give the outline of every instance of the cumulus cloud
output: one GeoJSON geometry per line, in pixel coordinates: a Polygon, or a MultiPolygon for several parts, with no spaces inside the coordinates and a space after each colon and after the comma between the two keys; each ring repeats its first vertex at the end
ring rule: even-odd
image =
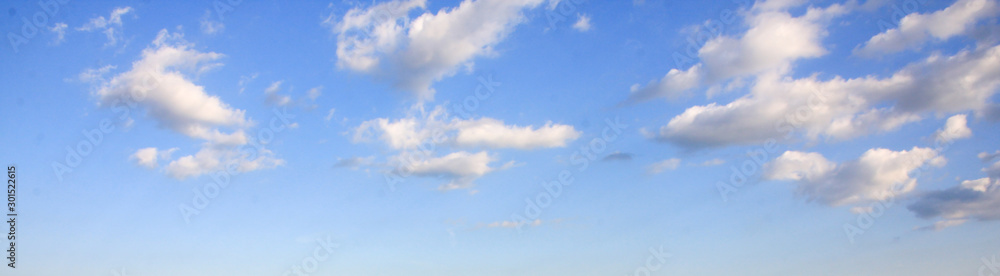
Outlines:
{"type": "Polygon", "coordinates": [[[494,149],[509,148],[527,150],[543,148],[565,147],[567,143],[578,138],[581,134],[572,126],[548,122],[544,125],[538,127],[509,125],[500,120],[490,118],[468,119],[450,118],[443,108],[439,106],[422,117],[412,116],[395,120],[381,118],[363,122],[355,131],[354,140],[360,142],[376,136],[391,148],[396,149],[415,149],[423,143],[432,142],[464,148],[471,148],[480,147],[494,149]]]}
{"type": "Polygon", "coordinates": [[[449,116],[443,107],[439,106],[428,112],[419,104],[411,115],[398,119],[379,118],[362,122],[353,132],[353,142],[372,142],[376,140],[383,142],[387,147],[397,152],[395,156],[389,158],[389,165],[394,168],[393,173],[399,175],[411,175],[430,177],[444,177],[450,179],[450,183],[440,186],[441,190],[472,188],[474,180],[489,173],[514,166],[514,162],[510,161],[500,166],[491,165],[499,158],[484,150],[477,153],[471,153],[465,150],[473,148],[492,149],[509,149],[530,150],[544,148],[565,147],[567,143],[578,138],[581,133],[568,125],[549,123],[539,127],[508,125],[494,118],[462,119],[449,116]],[[438,151],[452,153],[442,156],[435,156],[438,151]]]}
{"type": "Polygon", "coordinates": [[[676,169],[680,164],[681,160],[677,158],[668,159],[661,161],[657,162],[646,167],[646,169],[649,174],[657,174],[661,173],[665,171],[672,170],[676,169]]]}
{"type": "Polygon", "coordinates": [[[933,191],[923,195],[914,203],[908,206],[909,210],[915,213],[918,217],[926,219],[942,219],[934,223],[933,229],[939,229],[944,227],[957,225],[971,219],[987,221],[1000,219],[1000,160],[983,170],[989,177],[963,181],[957,186],[942,190],[933,191]]]}
{"type": "Polygon", "coordinates": [[[138,164],[145,167],[152,168],[157,166],[156,157],[157,149],[150,147],[151,148],[146,148],[138,150],[135,154],[132,155],[132,158],[135,159],[138,164]]]}
{"type": "Polygon", "coordinates": [[[523,149],[527,150],[541,148],[565,147],[567,142],[577,139],[581,134],[571,126],[548,122],[544,125],[539,127],[507,125],[502,121],[490,118],[482,118],[473,120],[454,120],[450,127],[458,130],[453,142],[459,147],[468,147],[507,148],[523,149]]]}
{"type": "Polygon", "coordinates": [[[325,22],[337,36],[337,67],[384,77],[397,88],[415,93],[420,100],[432,100],[435,93],[431,85],[436,81],[454,74],[459,68],[473,66],[475,58],[494,56],[493,47],[499,43],[520,24],[525,21],[524,10],[535,8],[547,0],[465,0],[457,7],[442,9],[436,13],[424,12],[411,19],[409,15],[426,9],[426,0],[395,0],[364,8],[353,8],[336,21],[333,14],[325,22]]]}
{"type": "Polygon", "coordinates": [[[585,32],[590,30],[591,29],[590,16],[589,16],[585,14],[578,14],[578,20],[572,25],[573,29],[574,29],[580,32],[585,32]]]}
{"type": "Polygon", "coordinates": [[[927,113],[949,113],[973,111],[983,117],[993,104],[989,99],[998,92],[1000,85],[1000,46],[961,51],[952,56],[933,55],[923,60],[908,65],[886,78],[870,76],[848,79],[837,76],[829,80],[820,80],[815,76],[793,79],[776,74],[761,75],[747,94],[725,105],[714,103],[691,107],[673,118],[658,131],[657,139],[691,149],[760,143],[772,139],[788,138],[797,132],[812,140],[823,137],[836,140],[842,140],[866,134],[891,131],[907,123],[918,121],[927,113]]]}
{"type": "Polygon", "coordinates": [[[805,13],[797,17],[791,15],[786,9],[803,4],[802,1],[772,1],[757,2],[744,18],[744,23],[748,28],[746,32],[739,36],[719,35],[707,41],[697,52],[700,62],[687,69],[671,69],[662,79],[652,81],[645,85],[633,84],[629,98],[623,103],[630,104],[658,98],[677,98],[687,91],[698,87],[709,86],[734,78],[740,78],[768,72],[783,74],[789,72],[794,61],[805,58],[814,58],[824,55],[828,52],[822,45],[822,40],[827,34],[825,27],[832,19],[846,13],[849,8],[842,5],[835,4],[825,8],[809,7],[805,13]]]}
{"type": "Polygon", "coordinates": [[[967,138],[972,136],[972,131],[967,126],[967,116],[964,114],[959,114],[948,118],[944,127],[936,132],[935,131],[934,138],[936,142],[943,143],[949,143],[955,140],[960,139],[967,138]]]}
{"type": "Polygon", "coordinates": [[[104,46],[111,46],[116,45],[121,36],[122,20],[122,16],[133,11],[132,7],[118,7],[112,11],[108,18],[101,16],[95,18],[91,18],[87,23],[75,29],[80,31],[84,31],[88,32],[93,31],[99,31],[105,34],[108,40],[104,46]]]}
{"type": "MultiPolygon", "coordinates": [[[[401,174],[412,174],[416,176],[435,177],[443,177],[451,180],[450,182],[439,187],[439,190],[449,190],[471,188],[474,180],[488,173],[502,168],[495,167],[490,164],[498,159],[485,151],[481,151],[477,153],[471,153],[464,151],[459,151],[439,157],[434,157],[419,159],[415,162],[409,162],[399,168],[401,174]]],[[[404,162],[404,160],[413,160],[407,153],[397,157],[395,162],[404,162]]]]}
{"type": "MultiPolygon", "coordinates": [[[[284,161],[273,158],[273,153],[262,147],[256,147],[254,151],[239,151],[248,147],[249,139],[244,131],[254,124],[245,115],[245,111],[230,107],[217,96],[209,95],[203,87],[192,82],[189,76],[203,73],[222,64],[215,62],[223,56],[213,52],[205,53],[192,49],[192,45],[185,41],[181,34],[161,30],[153,43],[142,51],[141,58],[133,63],[130,70],[116,75],[108,81],[104,81],[93,91],[101,106],[112,107],[136,106],[145,110],[144,114],[157,122],[160,126],[195,139],[203,140],[202,148],[195,154],[182,157],[169,163],[164,170],[175,178],[183,179],[222,169],[231,164],[242,172],[280,165],[284,161]],[[234,129],[228,133],[223,128],[234,129]]],[[[151,150],[146,149],[135,157],[146,166],[157,160],[150,157],[151,150]]],[[[130,109],[129,114],[140,114],[130,109]]]]}
{"type": "Polygon", "coordinates": [[[904,50],[919,47],[931,39],[944,40],[960,35],[967,34],[973,30],[976,23],[986,18],[995,17],[1000,10],[995,0],[958,0],[950,6],[936,12],[924,14],[916,13],[910,14],[901,19],[897,28],[889,29],[874,36],[862,45],[855,49],[855,54],[863,56],[876,56],[881,54],[898,52],[904,50]]]}
{"type": "Polygon", "coordinates": [[[859,159],[838,164],[828,160],[820,154],[794,151],[788,151],[766,165],[764,179],[773,180],[793,180],[798,194],[827,205],[835,206],[879,200],[883,200],[911,192],[917,186],[917,180],[911,177],[910,173],[925,165],[943,166],[946,160],[933,149],[915,147],[910,150],[895,151],[879,148],[867,150],[859,159]]]}

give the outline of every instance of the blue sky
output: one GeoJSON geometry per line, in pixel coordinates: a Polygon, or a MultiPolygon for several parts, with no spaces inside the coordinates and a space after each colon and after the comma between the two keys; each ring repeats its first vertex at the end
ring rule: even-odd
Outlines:
{"type": "Polygon", "coordinates": [[[1000,212],[1000,104],[1000,3],[994,0],[745,1],[429,0],[365,1],[101,1],[45,0],[3,2],[5,39],[0,54],[0,82],[4,87],[0,157],[18,169],[17,275],[903,275],[999,275],[1000,239],[996,234],[1000,212]]]}

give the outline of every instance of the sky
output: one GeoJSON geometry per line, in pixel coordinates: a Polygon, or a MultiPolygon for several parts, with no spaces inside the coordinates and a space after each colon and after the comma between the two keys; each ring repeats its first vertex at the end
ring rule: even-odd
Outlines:
{"type": "Polygon", "coordinates": [[[873,0],[829,1],[765,0],[675,1],[513,0],[273,1],[266,0],[138,1],[13,0],[0,2],[6,41],[0,43],[0,127],[0,161],[16,168],[16,268],[2,268],[11,275],[1000,275],[1000,130],[1000,3],[995,0],[873,0]]]}

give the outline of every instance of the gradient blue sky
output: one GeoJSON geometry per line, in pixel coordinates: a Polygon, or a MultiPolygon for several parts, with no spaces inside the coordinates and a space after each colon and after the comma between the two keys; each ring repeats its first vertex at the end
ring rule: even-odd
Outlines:
{"type": "Polygon", "coordinates": [[[49,1],[3,1],[5,41],[0,48],[1,161],[18,165],[18,268],[10,275],[282,275],[306,265],[312,275],[646,275],[949,275],[996,275],[986,260],[1000,256],[1000,142],[1000,98],[1000,5],[996,0],[742,1],[430,0],[366,1],[49,1]],[[329,258],[318,259],[323,241],[337,243],[329,258]],[[573,178],[555,193],[545,187],[562,177],[573,178]],[[628,126],[611,138],[608,121],[628,126]],[[733,183],[733,171],[746,171],[747,182],[733,183]],[[225,184],[213,198],[199,199],[219,184],[225,184]],[[651,251],[669,252],[662,265],[651,251]],[[212,178],[221,174],[231,179],[221,183],[212,178]]]}

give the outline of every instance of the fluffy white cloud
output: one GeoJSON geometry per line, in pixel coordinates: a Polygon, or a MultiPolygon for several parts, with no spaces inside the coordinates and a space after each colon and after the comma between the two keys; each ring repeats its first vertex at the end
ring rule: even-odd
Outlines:
{"type": "Polygon", "coordinates": [[[461,147],[513,148],[520,149],[526,149],[565,147],[567,142],[577,139],[581,134],[571,126],[548,122],[543,126],[535,128],[528,126],[520,127],[513,125],[505,125],[503,121],[490,118],[483,118],[474,120],[459,120],[453,121],[452,127],[458,131],[454,139],[455,144],[461,147]]]}
{"type": "Polygon", "coordinates": [[[439,188],[445,190],[471,188],[475,179],[494,171],[514,166],[513,160],[499,167],[490,165],[498,159],[484,150],[474,154],[463,150],[470,148],[502,149],[500,148],[527,150],[542,148],[565,147],[567,143],[578,138],[580,133],[571,126],[567,125],[548,123],[540,127],[507,125],[502,121],[490,118],[468,119],[451,118],[440,105],[429,112],[424,111],[422,105],[417,105],[415,112],[421,113],[394,120],[379,118],[363,122],[354,130],[353,137],[354,142],[367,142],[377,139],[383,142],[388,148],[397,151],[397,155],[389,158],[389,165],[394,168],[393,173],[399,175],[434,176],[450,178],[450,182],[439,188]],[[455,151],[444,156],[436,157],[435,152],[455,151]]]}
{"type": "Polygon", "coordinates": [[[115,30],[122,27],[122,22],[121,17],[133,11],[132,7],[118,7],[112,11],[108,18],[101,16],[95,18],[91,18],[87,23],[80,27],[75,28],[80,31],[100,31],[105,34],[108,40],[105,45],[110,46],[117,44],[117,42],[121,35],[119,30],[115,30]]]}
{"type": "Polygon", "coordinates": [[[710,39],[699,49],[697,54],[701,62],[685,70],[672,69],[660,80],[651,82],[644,86],[636,85],[631,86],[631,93],[625,103],[635,103],[660,97],[669,98],[676,98],[688,90],[706,85],[710,86],[734,78],[748,77],[757,74],[772,72],[783,74],[790,70],[793,62],[799,59],[819,57],[828,52],[822,45],[822,40],[827,34],[825,27],[831,19],[846,13],[850,8],[837,4],[824,8],[809,7],[804,15],[793,17],[786,9],[803,4],[802,1],[771,1],[757,2],[744,18],[748,30],[739,37],[723,35],[710,39]]]}
{"type": "Polygon", "coordinates": [[[443,108],[439,106],[422,117],[414,116],[393,120],[381,118],[363,122],[355,131],[353,139],[357,142],[365,141],[375,134],[391,148],[396,149],[417,149],[421,144],[430,143],[466,148],[481,147],[494,149],[509,148],[527,150],[542,148],[565,147],[567,143],[576,139],[580,136],[580,132],[575,130],[573,126],[549,122],[540,127],[507,125],[503,121],[491,118],[468,119],[450,118],[443,108]]]}
{"type": "Polygon", "coordinates": [[[657,139],[690,148],[697,148],[760,143],[770,139],[780,139],[800,132],[810,139],[824,137],[841,140],[870,133],[894,130],[904,124],[919,120],[927,113],[948,113],[973,111],[983,117],[993,105],[989,99],[998,92],[1000,85],[1000,45],[963,51],[947,57],[933,55],[924,60],[908,65],[887,78],[867,77],[847,79],[837,77],[824,81],[812,77],[793,79],[777,74],[766,74],[759,76],[749,93],[725,105],[711,104],[691,107],[673,118],[658,131],[657,139]]]}
{"type": "Polygon", "coordinates": [[[132,159],[136,161],[138,165],[143,166],[149,168],[153,168],[157,166],[157,148],[149,147],[150,148],[145,148],[137,150],[132,156],[132,159]]]}
{"type": "MultiPolygon", "coordinates": [[[[98,97],[100,105],[113,108],[126,108],[128,115],[139,114],[138,109],[143,107],[145,115],[155,120],[161,126],[192,138],[204,140],[202,147],[196,154],[182,157],[169,163],[164,170],[171,176],[182,179],[224,169],[231,164],[242,172],[281,165],[283,160],[275,159],[270,151],[260,146],[248,147],[249,139],[244,130],[252,126],[253,122],[245,117],[245,111],[232,108],[217,96],[208,95],[204,88],[193,83],[187,74],[199,74],[221,65],[214,62],[223,55],[211,52],[204,53],[191,49],[192,45],[183,40],[182,35],[162,30],[150,46],[143,50],[141,58],[133,63],[130,70],[119,74],[99,85],[93,94],[98,97]],[[230,132],[225,132],[219,128],[236,129],[230,132]]],[[[143,166],[156,166],[155,150],[143,149],[134,156],[143,166]]]]}
{"type": "Polygon", "coordinates": [[[231,166],[235,172],[247,172],[262,169],[273,168],[284,164],[284,160],[274,158],[273,153],[265,148],[259,148],[249,151],[245,143],[237,145],[230,145],[206,143],[196,154],[181,157],[169,163],[165,168],[168,175],[178,179],[184,179],[201,175],[229,169],[231,166]]]}
{"type": "Polygon", "coordinates": [[[422,100],[432,100],[435,92],[431,87],[433,82],[453,74],[461,67],[472,66],[474,58],[495,55],[492,48],[504,39],[514,28],[525,20],[522,11],[536,7],[547,0],[466,0],[454,8],[440,10],[436,13],[424,12],[412,20],[409,16],[411,12],[426,9],[426,0],[396,0],[375,5],[365,9],[356,8],[350,10],[338,21],[331,16],[326,22],[337,35],[337,65],[341,68],[388,77],[395,87],[415,93],[422,100]]]}
{"type": "Polygon", "coordinates": [[[986,18],[994,17],[1000,10],[995,0],[958,0],[947,8],[927,14],[912,13],[906,16],[900,20],[898,28],[890,29],[876,35],[864,44],[855,49],[855,53],[862,56],[876,56],[880,54],[896,52],[920,46],[930,39],[945,40],[960,35],[969,33],[978,22],[986,18]]]}
{"type": "Polygon", "coordinates": [[[676,169],[680,164],[681,160],[676,158],[669,159],[663,160],[650,165],[646,167],[648,174],[657,174],[661,173],[665,171],[672,170],[676,169]]]}
{"type": "MultiPolygon", "coordinates": [[[[401,173],[405,174],[409,173],[418,176],[443,177],[450,179],[450,182],[439,187],[440,190],[450,190],[468,188],[472,186],[474,180],[486,174],[498,169],[489,165],[497,159],[485,151],[474,153],[461,151],[448,154],[444,156],[419,159],[415,162],[403,163],[406,165],[400,167],[401,173]]],[[[407,154],[396,157],[398,162],[403,162],[414,159],[407,154]]]]}
{"type": "Polygon", "coordinates": [[[574,29],[581,32],[585,32],[591,30],[590,16],[589,16],[585,14],[578,14],[578,19],[572,26],[574,29]]]}
{"type": "Polygon", "coordinates": [[[788,151],[766,165],[765,179],[776,180],[791,180],[795,182],[798,194],[805,196],[809,199],[833,206],[885,199],[911,192],[918,182],[909,173],[925,165],[942,166],[947,161],[932,149],[915,147],[911,150],[895,151],[879,148],[866,151],[858,160],[837,164],[828,160],[820,154],[788,151]]]}
{"type": "Polygon", "coordinates": [[[934,135],[935,140],[940,143],[949,143],[955,140],[960,139],[967,138],[972,136],[972,131],[967,126],[967,116],[964,114],[959,114],[948,118],[944,127],[936,132],[934,135]]]}
{"type": "Polygon", "coordinates": [[[907,207],[919,217],[927,219],[939,218],[943,220],[935,222],[934,229],[957,225],[970,219],[983,220],[1000,220],[1000,160],[987,168],[982,169],[990,177],[963,181],[957,186],[943,190],[933,191],[923,195],[914,203],[907,207]]]}

